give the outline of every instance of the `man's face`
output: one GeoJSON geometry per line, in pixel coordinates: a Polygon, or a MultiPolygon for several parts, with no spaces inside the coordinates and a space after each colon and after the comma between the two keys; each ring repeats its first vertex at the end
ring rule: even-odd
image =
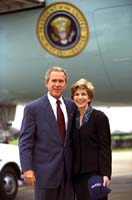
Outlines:
{"type": "Polygon", "coordinates": [[[67,83],[66,82],[66,78],[64,72],[62,72],[52,71],[50,74],[49,80],[45,81],[45,84],[48,89],[49,92],[51,96],[52,96],[57,99],[61,96],[63,92],[66,87],[67,83]]]}

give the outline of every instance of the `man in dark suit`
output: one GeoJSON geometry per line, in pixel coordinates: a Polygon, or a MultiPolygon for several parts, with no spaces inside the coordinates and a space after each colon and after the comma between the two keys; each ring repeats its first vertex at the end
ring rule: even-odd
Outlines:
{"type": "Polygon", "coordinates": [[[72,182],[71,178],[72,162],[71,139],[71,131],[72,121],[75,110],[75,106],[71,99],[61,96],[67,84],[67,75],[65,70],[59,67],[53,67],[46,72],[45,79],[45,84],[48,90],[47,94],[29,103],[25,106],[23,119],[20,133],[19,142],[20,158],[24,179],[29,185],[34,185],[35,189],[35,200],[73,200],[74,196],[72,182]],[[64,123],[65,129],[64,134],[62,139],[60,132],[60,128],[57,122],[57,105],[56,101],[59,99],[62,112],[64,116],[64,123]]]}

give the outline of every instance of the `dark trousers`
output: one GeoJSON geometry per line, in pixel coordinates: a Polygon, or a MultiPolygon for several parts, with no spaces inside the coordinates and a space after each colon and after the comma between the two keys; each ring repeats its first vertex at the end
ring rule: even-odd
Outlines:
{"type": "Polygon", "coordinates": [[[74,196],[73,185],[71,180],[67,180],[66,178],[63,178],[61,183],[58,188],[44,189],[39,188],[39,186],[35,186],[35,200],[74,200],[74,196]]]}
{"type": "MultiPolygon", "coordinates": [[[[88,188],[88,181],[89,175],[85,174],[80,174],[82,175],[75,176],[74,179],[74,184],[75,194],[76,198],[74,199],[79,200],[91,200],[88,188]]],[[[106,197],[99,199],[100,200],[108,200],[108,199],[107,195],[106,197]]]]}

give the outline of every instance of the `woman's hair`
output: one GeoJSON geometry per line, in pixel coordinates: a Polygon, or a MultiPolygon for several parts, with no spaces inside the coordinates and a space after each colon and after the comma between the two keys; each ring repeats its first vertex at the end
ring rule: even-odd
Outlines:
{"type": "Polygon", "coordinates": [[[59,66],[55,66],[51,68],[46,72],[45,77],[45,81],[47,81],[51,78],[50,77],[51,72],[55,71],[58,72],[63,72],[64,73],[66,82],[67,82],[68,76],[66,70],[63,68],[57,67],[59,66]]]}
{"type": "Polygon", "coordinates": [[[71,98],[73,99],[74,94],[78,87],[79,88],[86,89],[87,93],[91,100],[91,102],[94,96],[94,87],[92,83],[87,81],[86,79],[81,79],[79,80],[72,85],[71,88],[71,98]]]}

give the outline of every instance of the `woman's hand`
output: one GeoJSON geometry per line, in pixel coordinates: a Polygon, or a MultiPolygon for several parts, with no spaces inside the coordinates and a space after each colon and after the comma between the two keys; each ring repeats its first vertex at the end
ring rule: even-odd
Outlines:
{"type": "Polygon", "coordinates": [[[104,176],[103,179],[103,184],[104,186],[108,186],[110,183],[110,181],[108,177],[106,176],[104,176]]]}

